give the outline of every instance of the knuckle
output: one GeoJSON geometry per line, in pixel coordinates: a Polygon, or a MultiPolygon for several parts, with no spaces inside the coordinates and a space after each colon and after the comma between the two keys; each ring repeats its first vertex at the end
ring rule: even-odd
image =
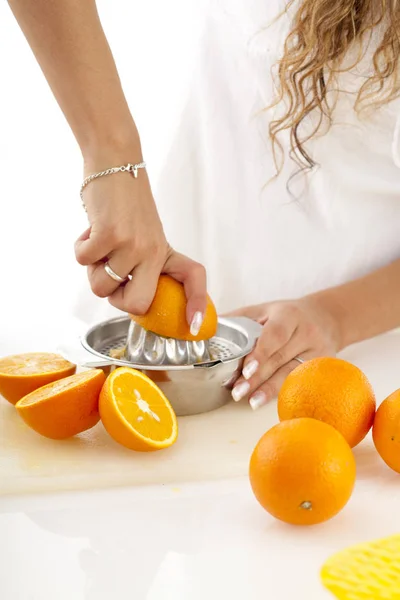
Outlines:
{"type": "Polygon", "coordinates": [[[314,348],[313,349],[313,354],[320,357],[323,356],[336,356],[335,352],[326,340],[322,339],[321,339],[313,343],[314,348]]]}
{"type": "Polygon", "coordinates": [[[95,235],[96,241],[98,245],[107,246],[112,246],[115,244],[117,237],[117,233],[114,227],[99,227],[96,231],[95,235]]]}
{"type": "Polygon", "coordinates": [[[105,298],[109,295],[108,290],[107,290],[105,285],[101,281],[97,279],[92,279],[94,280],[90,280],[90,286],[93,293],[97,296],[101,298],[105,298]]]}
{"type": "Polygon", "coordinates": [[[150,262],[153,266],[157,265],[161,266],[165,264],[165,256],[166,258],[165,252],[163,248],[157,245],[154,245],[149,248],[148,248],[145,253],[147,259],[148,258],[150,262]]]}
{"type": "Polygon", "coordinates": [[[134,239],[130,233],[123,228],[117,228],[110,231],[107,235],[107,240],[110,246],[118,248],[122,246],[127,246],[134,247],[134,239]]]}
{"type": "Polygon", "coordinates": [[[103,244],[114,249],[120,245],[122,244],[122,239],[123,237],[120,231],[115,229],[110,229],[101,233],[101,240],[103,244]]]}
{"type": "Polygon", "coordinates": [[[296,304],[292,303],[288,303],[282,306],[282,313],[286,318],[290,318],[294,319],[298,318],[298,317],[300,313],[300,309],[296,304]]]}
{"type": "Polygon", "coordinates": [[[138,238],[138,234],[132,228],[131,223],[130,223],[124,219],[121,219],[113,223],[108,227],[102,231],[102,235],[107,237],[107,241],[112,244],[118,246],[134,246],[138,238]]]}
{"type": "Polygon", "coordinates": [[[84,251],[76,248],[75,251],[75,257],[77,262],[82,266],[87,266],[91,263],[88,259],[87,253],[84,251]]]}
{"type": "Polygon", "coordinates": [[[197,262],[193,262],[191,269],[192,272],[198,275],[205,275],[206,271],[205,267],[200,263],[197,262]]]}
{"type": "Polygon", "coordinates": [[[206,269],[202,264],[192,260],[184,257],[183,262],[184,267],[187,274],[190,279],[197,279],[205,277],[206,273],[206,269]]]}
{"type": "Polygon", "coordinates": [[[133,261],[137,264],[141,263],[143,258],[146,256],[146,252],[144,246],[140,241],[134,240],[130,240],[127,242],[125,242],[125,245],[129,247],[129,255],[133,261]]]}
{"type": "Polygon", "coordinates": [[[91,258],[90,253],[90,245],[86,244],[81,244],[77,241],[74,246],[74,251],[76,260],[79,264],[83,266],[87,266],[91,264],[92,261],[89,259],[91,258]]]}
{"type": "Polygon", "coordinates": [[[282,322],[273,322],[275,323],[271,323],[270,335],[273,336],[277,343],[282,344],[286,343],[288,336],[287,330],[285,326],[282,322]]]}
{"type": "Polygon", "coordinates": [[[256,358],[260,361],[266,361],[271,355],[270,340],[271,342],[271,335],[263,332],[257,343],[255,348],[255,352],[256,358]]]}
{"type": "Polygon", "coordinates": [[[276,369],[282,366],[287,363],[287,358],[284,353],[283,350],[277,350],[271,358],[272,364],[272,366],[276,369]]]}
{"type": "Polygon", "coordinates": [[[262,389],[264,393],[265,393],[267,397],[272,399],[276,396],[278,392],[277,387],[275,384],[270,382],[267,382],[263,384],[262,389]]]}
{"type": "Polygon", "coordinates": [[[319,339],[320,337],[320,331],[316,323],[312,321],[309,321],[304,324],[304,332],[305,336],[309,339],[319,339]]]}
{"type": "Polygon", "coordinates": [[[128,307],[128,312],[131,312],[130,313],[138,316],[142,316],[146,314],[149,308],[151,302],[149,300],[137,298],[137,299],[127,301],[128,307]]]}
{"type": "Polygon", "coordinates": [[[129,251],[131,255],[135,257],[135,259],[140,261],[144,259],[150,262],[159,262],[163,254],[163,249],[157,242],[149,240],[143,239],[134,238],[130,237],[130,238],[125,237],[121,243],[129,247],[129,251]]]}

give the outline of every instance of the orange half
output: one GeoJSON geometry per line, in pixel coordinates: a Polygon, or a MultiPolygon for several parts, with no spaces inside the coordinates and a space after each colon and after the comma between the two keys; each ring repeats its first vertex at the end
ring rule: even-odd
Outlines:
{"type": "Polygon", "coordinates": [[[169,275],[161,274],[159,280],[155,295],[152,303],[149,309],[145,315],[130,315],[131,319],[147,331],[151,331],[157,335],[167,338],[172,338],[180,340],[195,341],[207,340],[215,336],[218,328],[218,319],[216,309],[210,297],[207,295],[207,304],[202,325],[197,336],[191,334],[186,314],[187,306],[187,301],[184,286],[169,275]]]}
{"type": "Polygon", "coordinates": [[[163,393],[154,382],[141,372],[131,368],[122,367],[113,371],[107,379],[100,394],[99,407],[101,419],[106,430],[115,441],[130,449],[144,452],[158,450],[169,447],[176,442],[178,433],[177,419],[173,409],[163,393]]]}
{"type": "Polygon", "coordinates": [[[91,369],[51,383],[34,391],[23,398],[16,404],[17,411],[27,425],[43,436],[53,439],[64,439],[76,435],[93,427],[100,419],[98,408],[99,395],[105,379],[103,371],[99,369],[91,369]]]}
{"type": "Polygon", "coordinates": [[[13,355],[0,359],[0,394],[11,403],[15,404],[23,397],[33,391],[49,383],[74,374],[76,370],[76,366],[63,358],[60,355],[51,353],[24,353],[26,354],[13,355]]]}

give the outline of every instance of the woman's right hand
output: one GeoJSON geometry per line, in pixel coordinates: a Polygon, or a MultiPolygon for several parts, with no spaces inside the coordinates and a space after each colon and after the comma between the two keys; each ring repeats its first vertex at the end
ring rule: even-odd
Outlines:
{"type": "MultiPolygon", "coordinates": [[[[142,161],[139,137],[125,97],[112,53],[103,30],[95,2],[78,2],[74,0],[51,2],[44,0],[11,0],[10,5],[68,122],[85,159],[85,176],[115,166],[142,161]]],[[[89,281],[95,294],[101,297],[108,297],[112,305],[124,311],[140,314],[146,312],[153,299],[160,273],[168,273],[184,284],[188,300],[187,317],[194,333],[201,325],[201,317],[206,307],[206,274],[202,266],[177,253],[168,245],[156,208],[146,173],[142,169],[137,179],[126,173],[119,173],[103,177],[90,183],[84,193],[90,227],[76,242],[76,258],[80,264],[88,266],[89,281]],[[104,259],[109,260],[111,268],[122,278],[132,273],[132,280],[122,287],[104,271],[104,259]]]]}
{"type": "MultiPolygon", "coordinates": [[[[75,246],[76,259],[80,264],[88,267],[88,276],[92,291],[98,296],[103,298],[108,297],[111,304],[122,311],[140,315],[146,313],[154,297],[160,273],[167,273],[184,284],[187,300],[187,319],[193,334],[196,335],[201,326],[207,304],[206,273],[202,265],[173,250],[166,239],[153,197],[146,169],[140,169],[136,179],[130,173],[122,172],[102,177],[91,182],[84,191],[84,199],[90,226],[77,240],[75,246]],[[107,259],[113,272],[124,278],[131,274],[133,278],[125,284],[121,285],[110,277],[104,269],[104,264],[107,259]]],[[[122,160],[108,158],[107,163],[95,159],[85,162],[85,176],[112,166],[119,166],[133,160],[129,154],[122,160]]]]}

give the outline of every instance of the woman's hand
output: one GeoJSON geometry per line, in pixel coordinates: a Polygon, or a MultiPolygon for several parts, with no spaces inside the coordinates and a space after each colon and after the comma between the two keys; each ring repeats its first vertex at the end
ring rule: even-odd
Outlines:
{"type": "MultiPolygon", "coordinates": [[[[145,314],[153,300],[160,273],[167,273],[184,284],[188,301],[187,318],[193,334],[197,334],[201,326],[207,302],[206,293],[206,273],[203,266],[176,252],[170,247],[166,239],[153,197],[148,177],[145,169],[140,169],[137,178],[126,172],[118,173],[99,178],[91,182],[84,191],[84,199],[90,224],[90,228],[83,233],[75,244],[76,259],[79,263],[88,267],[88,276],[92,291],[99,297],[108,297],[111,304],[122,311],[138,314],[145,314]],[[104,263],[107,259],[114,272],[121,277],[133,276],[130,281],[122,285],[112,279],[105,271],[104,263]]],[[[106,167],[124,164],[131,159],[132,152],[126,152],[124,161],[120,158],[108,159],[107,166],[104,161],[90,161],[85,167],[85,175],[100,171],[106,167]]]]}
{"type": "Polygon", "coordinates": [[[339,328],[334,318],[318,299],[318,295],[305,297],[299,300],[275,302],[244,308],[234,312],[229,316],[245,316],[257,321],[264,327],[252,353],[246,358],[240,378],[236,381],[231,394],[236,402],[246,397],[254,410],[276,397],[285,378],[299,363],[294,359],[298,357],[303,360],[319,356],[334,356],[341,346],[339,328]]]}
{"type": "MultiPolygon", "coordinates": [[[[64,0],[58,2],[19,0],[8,1],[71,128],[85,160],[85,176],[114,166],[142,162],[139,136],[125,97],[112,53],[103,30],[95,1],[83,2],[64,0]]],[[[75,249],[78,262],[87,266],[90,283],[96,295],[108,298],[114,306],[124,311],[140,314],[146,312],[153,298],[160,272],[168,273],[184,284],[188,300],[187,317],[194,335],[198,333],[206,305],[206,275],[203,267],[174,252],[167,243],[155,205],[146,173],[141,170],[137,179],[126,173],[117,173],[92,181],[84,192],[90,227],[77,241],[75,249]],[[109,260],[112,270],[122,278],[132,273],[132,281],[122,286],[104,272],[104,259],[109,260]]]]}

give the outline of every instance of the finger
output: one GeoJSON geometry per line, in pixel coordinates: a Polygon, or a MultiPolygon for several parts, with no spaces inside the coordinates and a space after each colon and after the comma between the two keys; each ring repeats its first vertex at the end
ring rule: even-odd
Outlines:
{"type": "Polygon", "coordinates": [[[132,279],[124,285],[120,285],[113,294],[108,298],[111,305],[120,310],[135,315],[144,315],[148,310],[154,298],[160,274],[160,267],[154,263],[144,262],[135,268],[132,274],[132,279]]]}
{"type": "Polygon", "coordinates": [[[262,324],[266,323],[267,317],[267,311],[268,305],[262,304],[264,305],[257,305],[245,307],[234,311],[230,311],[222,316],[229,317],[241,317],[241,316],[249,318],[262,324]]]}
{"type": "MultiPolygon", "coordinates": [[[[273,355],[277,355],[270,364],[271,368],[275,364],[280,366],[279,361],[286,359],[291,359],[294,355],[288,357],[287,353],[292,351],[292,348],[284,348],[296,334],[297,330],[298,320],[295,314],[287,314],[279,309],[272,310],[263,328],[262,333],[258,339],[254,349],[245,359],[242,372],[245,379],[250,379],[258,370],[260,365],[266,363],[273,355]]],[[[299,349],[304,351],[304,348],[299,349]]]]}
{"type": "Polygon", "coordinates": [[[266,361],[261,364],[257,363],[257,368],[255,368],[254,362],[249,362],[242,372],[242,376],[238,379],[233,388],[232,395],[235,401],[239,401],[245,396],[250,394],[254,391],[264,382],[269,380],[277,372],[296,357],[300,355],[303,357],[306,353],[304,340],[301,336],[295,335],[291,339],[285,346],[277,351],[266,361]]]}
{"type": "Polygon", "coordinates": [[[252,394],[250,395],[249,404],[254,411],[263,406],[278,396],[279,391],[286,378],[299,364],[297,361],[293,360],[280,368],[272,377],[259,386],[257,390],[252,394]]]}
{"type": "Polygon", "coordinates": [[[184,285],[187,302],[186,317],[190,328],[190,332],[193,336],[197,336],[201,328],[205,315],[207,304],[207,280],[205,268],[200,264],[181,254],[172,251],[164,266],[163,272],[168,274],[184,285]]]}
{"type": "MultiPolygon", "coordinates": [[[[92,292],[97,296],[101,298],[105,298],[111,295],[121,284],[121,283],[114,280],[110,277],[105,270],[105,261],[103,260],[87,267],[88,278],[92,292]]],[[[120,274],[115,270],[113,269],[116,274],[120,274]]]]}
{"type": "Polygon", "coordinates": [[[74,246],[76,259],[78,263],[84,266],[87,266],[98,262],[109,254],[110,254],[113,249],[112,239],[103,234],[99,233],[93,230],[93,228],[89,228],[77,239],[74,246]]]}
{"type": "Polygon", "coordinates": [[[90,226],[78,237],[77,242],[84,241],[88,239],[89,239],[91,231],[91,226],[90,226]]]}
{"type": "Polygon", "coordinates": [[[276,352],[264,362],[259,362],[255,359],[251,360],[243,369],[241,377],[238,378],[232,390],[232,396],[234,400],[238,402],[253,392],[264,382],[270,379],[274,374],[300,354],[304,356],[306,351],[304,345],[304,340],[299,336],[294,336],[285,346],[276,352]]]}
{"type": "MultiPolygon", "coordinates": [[[[92,291],[96,295],[102,298],[109,297],[121,286],[121,282],[115,281],[106,271],[104,267],[104,261],[100,261],[95,264],[88,267],[88,277],[92,291]]],[[[111,253],[107,261],[114,273],[122,278],[126,279],[136,266],[134,254],[126,249],[121,249],[111,253]]]]}

